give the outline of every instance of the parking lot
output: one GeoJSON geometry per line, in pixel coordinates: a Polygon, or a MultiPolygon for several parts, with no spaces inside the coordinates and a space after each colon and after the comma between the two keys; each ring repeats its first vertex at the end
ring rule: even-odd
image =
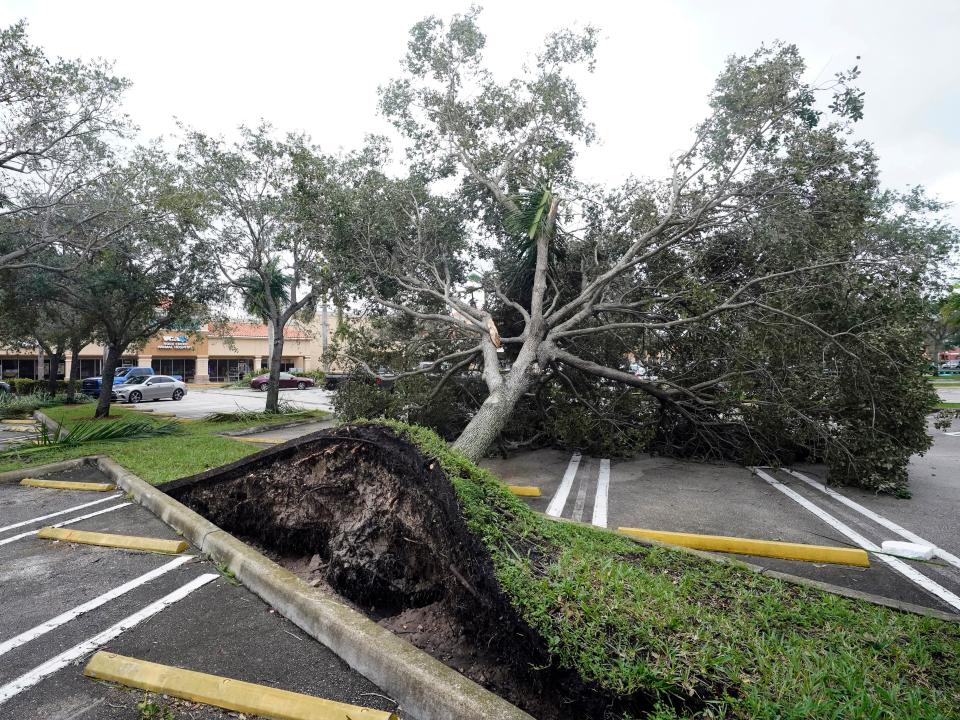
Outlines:
{"type": "MultiPolygon", "coordinates": [[[[189,418],[199,418],[214,412],[231,412],[240,410],[263,411],[267,394],[246,388],[191,388],[181,401],[163,400],[123,406],[172,414],[178,417],[189,418]]],[[[332,392],[319,388],[310,388],[302,391],[294,389],[281,389],[280,400],[294,404],[308,410],[332,410],[331,400],[332,392]]]]}
{"type": "Polygon", "coordinates": [[[0,422],[0,451],[14,445],[31,440],[37,436],[37,424],[28,420],[5,420],[0,422]]]}
{"type": "Polygon", "coordinates": [[[953,561],[939,557],[930,562],[898,561],[891,563],[872,551],[870,568],[744,556],[735,556],[763,567],[939,610],[960,614],[960,480],[960,437],[930,428],[936,442],[926,456],[915,458],[910,468],[912,499],[904,500],[849,488],[835,489],[832,497],[817,486],[826,475],[822,467],[794,467],[806,480],[782,470],[759,469],[769,480],[743,467],[727,464],[703,464],[649,456],[624,461],[590,457],[556,450],[542,450],[483,462],[507,483],[538,486],[542,496],[524,499],[536,510],[552,515],[610,528],[629,527],[869,549],[886,540],[906,540],[891,524],[941,548],[953,561]],[[880,521],[845,503],[841,497],[876,515],[880,521]]]}
{"type": "MultiPolygon", "coordinates": [[[[81,671],[95,648],[135,658],[238,679],[361,706],[392,710],[396,706],[379,688],[349,668],[328,649],[305,634],[209,562],[198,557],[194,548],[175,556],[39,539],[35,533],[42,527],[60,522],[73,529],[163,538],[180,539],[164,523],[117,492],[86,492],[25,487],[15,484],[0,484],[0,635],[0,718],[43,718],[47,720],[141,720],[144,716],[136,707],[144,693],[85,678],[81,671]],[[165,608],[150,615],[165,597],[165,608]]],[[[164,700],[178,718],[207,720],[239,716],[207,706],[182,701],[164,700]]],[[[98,470],[87,467],[49,476],[72,481],[108,482],[98,470]]]]}

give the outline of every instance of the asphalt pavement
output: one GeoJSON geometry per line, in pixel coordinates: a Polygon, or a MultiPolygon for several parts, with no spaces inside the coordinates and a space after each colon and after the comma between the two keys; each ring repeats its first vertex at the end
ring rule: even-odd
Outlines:
{"type": "MultiPolygon", "coordinates": [[[[136,405],[123,405],[123,407],[168,414],[184,418],[200,418],[215,412],[232,412],[240,410],[263,411],[267,394],[247,388],[190,388],[184,398],[180,401],[162,400],[140,403],[136,405]]],[[[332,411],[331,392],[320,388],[310,388],[302,391],[294,389],[280,390],[280,399],[307,410],[319,410],[332,411]]]]}
{"type": "MultiPolygon", "coordinates": [[[[128,502],[121,493],[93,493],[0,485],[0,661],[0,720],[142,720],[138,705],[144,694],[85,678],[81,673],[91,651],[58,668],[57,657],[193,582],[201,584],[183,597],[135,626],[129,626],[99,648],[123,655],[290,690],[357,705],[393,710],[396,705],[378,688],[243,587],[222,574],[192,547],[184,554],[193,557],[184,563],[178,557],[38,539],[33,532],[46,525],[93,514],[67,528],[175,539],[178,535],[144,508],[128,502]],[[40,625],[154,570],[159,575],[39,636],[40,625]],[[43,667],[54,667],[48,676],[43,667]]],[[[207,706],[171,700],[156,700],[172,709],[174,717],[210,720],[238,716],[207,706]]],[[[85,468],[69,473],[57,473],[56,479],[108,481],[97,469],[85,468]]]]}
{"type": "Polygon", "coordinates": [[[35,424],[27,425],[20,423],[11,423],[0,421],[0,450],[4,450],[14,445],[24,442],[29,441],[37,436],[37,427],[35,424]]]}
{"type": "MultiPolygon", "coordinates": [[[[606,460],[558,450],[541,450],[503,459],[489,459],[482,463],[509,484],[533,485],[542,489],[540,498],[524,498],[533,509],[552,515],[611,528],[626,527],[730,536],[811,544],[856,547],[861,545],[854,537],[879,547],[883,540],[905,540],[902,536],[798,477],[781,470],[762,470],[774,483],[739,465],[688,462],[646,455],[630,460],[606,460]]],[[[911,499],[900,499],[851,488],[833,488],[838,494],[946,551],[956,559],[960,554],[960,437],[931,429],[936,442],[929,452],[910,463],[911,499]]],[[[930,562],[902,561],[913,570],[906,574],[871,552],[871,568],[741,556],[736,557],[764,567],[940,610],[960,614],[960,565],[938,558],[930,562]]],[[[816,484],[826,478],[823,466],[799,466],[793,469],[816,484]]]]}

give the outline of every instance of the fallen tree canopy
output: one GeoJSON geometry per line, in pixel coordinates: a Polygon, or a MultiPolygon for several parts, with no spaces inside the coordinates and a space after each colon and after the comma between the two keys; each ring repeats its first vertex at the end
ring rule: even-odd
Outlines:
{"type": "Polygon", "coordinates": [[[960,709],[960,626],[825,594],[669,549],[640,545],[604,530],[545,519],[511,496],[497,479],[452,450],[431,431],[398,423],[351,425],[314,434],[222,468],[166,485],[165,490],[223,527],[283,558],[319,556],[328,585],[382,623],[417,608],[442,607],[478,652],[492,654],[504,672],[478,679],[538,717],[657,718],[955,717],[960,709]]]}

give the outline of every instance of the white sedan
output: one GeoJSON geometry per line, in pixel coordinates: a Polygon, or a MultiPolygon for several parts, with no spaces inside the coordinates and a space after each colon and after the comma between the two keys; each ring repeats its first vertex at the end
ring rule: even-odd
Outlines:
{"type": "Polygon", "coordinates": [[[186,384],[169,376],[159,375],[132,377],[126,382],[114,386],[111,395],[112,399],[122,402],[137,403],[146,400],[171,399],[178,401],[182,399],[188,390],[186,384]]]}

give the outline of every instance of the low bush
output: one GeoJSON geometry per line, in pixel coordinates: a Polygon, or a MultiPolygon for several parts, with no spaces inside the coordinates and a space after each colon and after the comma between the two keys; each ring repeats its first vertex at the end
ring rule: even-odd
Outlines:
{"type": "MultiPolygon", "coordinates": [[[[18,395],[31,395],[37,393],[46,393],[48,385],[48,380],[37,380],[29,378],[13,378],[7,381],[11,388],[12,392],[18,395]]],[[[64,380],[56,380],[57,393],[67,392],[68,387],[68,382],[64,380]]]]}
{"type": "Polygon", "coordinates": [[[299,376],[313,379],[318,387],[324,387],[326,377],[326,373],[322,370],[316,369],[318,370],[309,370],[299,374],[299,376]]]}
{"type": "Polygon", "coordinates": [[[76,395],[71,403],[63,393],[52,396],[41,392],[27,395],[0,394],[0,418],[13,418],[28,417],[36,410],[55,405],[66,404],[82,404],[92,402],[90,398],[80,394],[76,395]]]}
{"type": "Polygon", "coordinates": [[[250,381],[257,376],[251,373],[246,373],[239,379],[228,384],[227,387],[234,388],[242,388],[249,387],[250,381]]]}
{"type": "Polygon", "coordinates": [[[384,418],[395,419],[393,411],[393,397],[390,393],[378,387],[370,381],[358,376],[354,379],[347,380],[339,385],[333,399],[333,405],[337,416],[346,421],[350,421],[360,418],[384,418]]]}

